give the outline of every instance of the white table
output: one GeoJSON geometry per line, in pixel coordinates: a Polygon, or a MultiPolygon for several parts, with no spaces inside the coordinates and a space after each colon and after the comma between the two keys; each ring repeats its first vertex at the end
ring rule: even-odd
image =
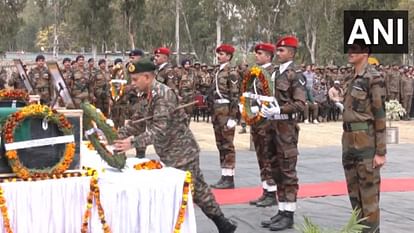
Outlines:
{"type": "MultiPolygon", "coordinates": [[[[113,233],[172,233],[178,216],[178,212],[181,204],[185,172],[174,168],[165,168],[158,170],[145,170],[137,171],[132,169],[133,164],[140,160],[134,158],[127,161],[129,167],[122,172],[118,172],[111,169],[99,173],[99,185],[101,193],[101,200],[105,213],[105,217],[113,233]]],[[[89,191],[90,177],[76,177],[62,179],[28,182],[0,183],[4,191],[11,225],[14,231],[18,233],[71,233],[80,232],[82,221],[82,217],[86,208],[87,196],[89,191]]],[[[185,220],[181,227],[181,233],[196,233],[195,215],[191,195],[189,196],[185,220]]],[[[103,232],[96,206],[94,205],[90,222],[90,232],[103,232]]],[[[106,166],[92,152],[82,154],[85,164],[97,168],[106,166]]],[[[0,232],[4,232],[2,218],[0,214],[0,232]]]]}

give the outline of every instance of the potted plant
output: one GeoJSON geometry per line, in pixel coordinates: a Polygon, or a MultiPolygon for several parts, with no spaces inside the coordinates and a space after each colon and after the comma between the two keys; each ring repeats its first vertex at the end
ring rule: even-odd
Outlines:
{"type": "Polygon", "coordinates": [[[387,143],[390,144],[398,144],[399,138],[399,134],[398,127],[392,127],[391,124],[392,121],[399,121],[406,113],[406,111],[402,106],[397,100],[392,100],[385,102],[385,104],[386,118],[388,122],[388,126],[386,130],[387,136],[387,143]]]}

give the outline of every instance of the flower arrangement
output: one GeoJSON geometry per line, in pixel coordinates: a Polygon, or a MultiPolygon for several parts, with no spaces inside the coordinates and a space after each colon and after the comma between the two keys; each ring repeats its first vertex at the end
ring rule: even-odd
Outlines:
{"type": "Polygon", "coordinates": [[[146,162],[136,164],[134,165],[134,169],[137,170],[148,170],[159,169],[163,168],[163,166],[160,162],[160,161],[155,160],[151,160],[146,162]]]}
{"type": "MultiPolygon", "coordinates": [[[[63,114],[58,113],[45,105],[32,104],[21,109],[21,110],[10,115],[3,126],[2,136],[6,144],[14,143],[14,133],[16,128],[27,118],[32,118],[47,119],[48,123],[56,124],[61,132],[65,135],[73,135],[73,127],[63,114]]],[[[58,163],[51,167],[40,169],[29,169],[22,164],[18,156],[17,150],[7,150],[5,155],[14,173],[19,177],[25,179],[32,177],[40,177],[50,175],[57,175],[61,174],[67,170],[72,162],[75,152],[75,142],[66,143],[65,152],[58,163]]]]}
{"type": "Polygon", "coordinates": [[[8,213],[8,209],[6,204],[6,200],[4,196],[4,192],[1,186],[0,187],[0,208],[3,220],[3,226],[5,230],[6,233],[13,233],[13,231],[10,225],[10,221],[8,213]]]}
{"type": "Polygon", "coordinates": [[[396,100],[392,100],[385,102],[386,119],[387,119],[389,123],[389,127],[391,127],[391,121],[397,121],[401,119],[406,113],[406,111],[400,103],[396,100]]]}
{"type": "Polygon", "coordinates": [[[125,167],[126,159],[125,153],[112,152],[107,148],[105,144],[100,142],[98,132],[94,126],[94,124],[103,132],[108,144],[108,145],[112,145],[115,139],[117,139],[117,133],[114,127],[112,122],[105,117],[101,111],[94,106],[88,103],[82,103],[81,106],[84,112],[84,118],[83,116],[85,131],[86,129],[86,135],[94,148],[95,148],[100,157],[111,166],[115,168],[122,169],[125,167]]]}
{"type": "Polygon", "coordinates": [[[10,90],[2,89],[4,90],[0,90],[0,100],[19,100],[24,102],[28,102],[30,98],[29,99],[29,95],[26,91],[18,89],[14,90],[10,90]]]}
{"type": "MultiPolygon", "coordinates": [[[[266,96],[273,96],[273,83],[270,79],[270,74],[265,70],[257,66],[253,66],[246,74],[243,79],[242,84],[242,93],[249,92],[253,87],[255,81],[257,80],[261,85],[261,95],[266,96]]],[[[260,112],[252,112],[251,105],[252,99],[249,99],[243,95],[240,98],[240,104],[242,104],[243,110],[241,114],[247,125],[251,125],[259,123],[263,121],[263,117],[261,116],[260,112]]],[[[267,105],[267,102],[261,103],[267,105]]]]}
{"type": "Polygon", "coordinates": [[[182,223],[184,222],[185,216],[186,211],[188,202],[188,195],[192,193],[193,192],[190,193],[192,186],[192,177],[191,172],[187,171],[186,172],[186,176],[185,181],[183,187],[183,195],[181,205],[179,211],[178,216],[174,229],[174,233],[180,233],[182,223]]]}
{"type": "Polygon", "coordinates": [[[108,223],[106,222],[105,217],[104,210],[101,203],[100,198],[100,191],[98,183],[98,174],[96,170],[92,169],[88,169],[87,173],[91,176],[90,185],[90,192],[88,193],[87,200],[87,206],[85,212],[83,216],[82,223],[81,233],[86,233],[88,230],[88,222],[91,216],[91,208],[92,210],[94,199],[95,201],[96,206],[97,205],[99,218],[101,222],[103,231],[105,233],[109,233],[112,231],[111,230],[108,223]]]}

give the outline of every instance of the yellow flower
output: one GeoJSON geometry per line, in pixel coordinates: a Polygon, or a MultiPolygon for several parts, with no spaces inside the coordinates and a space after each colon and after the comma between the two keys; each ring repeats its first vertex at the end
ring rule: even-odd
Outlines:
{"type": "Polygon", "coordinates": [[[255,76],[258,77],[259,76],[261,72],[260,68],[259,68],[256,66],[252,68],[251,67],[250,74],[255,76]]]}

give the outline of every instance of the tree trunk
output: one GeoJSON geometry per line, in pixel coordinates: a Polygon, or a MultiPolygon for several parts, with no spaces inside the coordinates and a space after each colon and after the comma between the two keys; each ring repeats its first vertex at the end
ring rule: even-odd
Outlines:
{"type": "Polygon", "coordinates": [[[130,43],[130,47],[131,49],[135,49],[134,33],[132,29],[132,24],[131,20],[132,22],[132,18],[130,15],[127,20],[128,22],[128,38],[130,43]]]}
{"type": "Polygon", "coordinates": [[[190,45],[193,53],[194,53],[196,59],[199,60],[198,56],[195,50],[195,48],[193,43],[191,34],[188,23],[187,18],[184,11],[182,11],[183,16],[185,24],[186,30],[189,40],[190,45]]]}
{"type": "MultiPolygon", "coordinates": [[[[221,43],[221,18],[222,4],[222,0],[217,0],[217,12],[216,29],[216,47],[218,47],[221,43]]],[[[214,56],[214,63],[216,63],[216,56],[214,56]]]]}
{"type": "Polygon", "coordinates": [[[177,52],[176,59],[176,64],[178,65],[180,62],[180,46],[179,23],[179,8],[180,0],[176,0],[176,13],[175,30],[176,49],[176,54],[177,52]]]}

